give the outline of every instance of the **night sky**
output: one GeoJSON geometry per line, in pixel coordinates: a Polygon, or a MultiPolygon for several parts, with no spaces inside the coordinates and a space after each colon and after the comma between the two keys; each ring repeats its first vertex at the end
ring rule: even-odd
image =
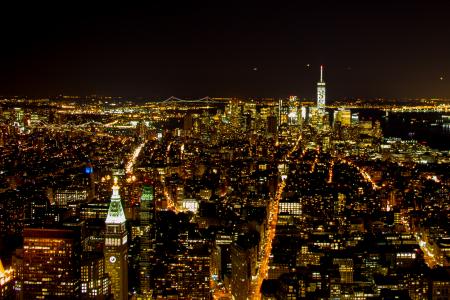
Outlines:
{"type": "Polygon", "coordinates": [[[272,1],[268,4],[250,1],[243,3],[227,1],[187,1],[182,6],[176,1],[150,1],[153,5],[116,4],[112,1],[94,5],[74,1],[61,4],[17,5],[0,8],[0,95],[54,96],[59,94],[76,95],[117,95],[135,97],[167,98],[172,95],[185,98],[209,96],[264,97],[278,97],[292,95],[310,98],[315,97],[315,85],[319,76],[319,65],[324,64],[329,99],[380,97],[450,97],[450,5],[442,1],[272,1]]]}

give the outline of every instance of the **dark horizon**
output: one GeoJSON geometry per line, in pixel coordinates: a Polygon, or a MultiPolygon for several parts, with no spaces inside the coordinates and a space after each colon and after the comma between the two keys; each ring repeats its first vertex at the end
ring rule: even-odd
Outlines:
{"type": "Polygon", "coordinates": [[[120,95],[124,97],[167,98],[173,95],[181,98],[216,97],[280,97],[296,95],[302,98],[315,99],[316,83],[319,78],[319,65],[324,64],[328,100],[347,98],[450,98],[449,72],[450,26],[446,20],[448,4],[407,1],[362,3],[351,1],[341,3],[323,2],[316,4],[278,4],[273,6],[249,3],[239,4],[222,2],[211,4],[201,3],[168,5],[157,2],[145,7],[127,5],[89,6],[80,4],[67,8],[51,5],[28,5],[25,9],[14,6],[4,8],[5,15],[0,21],[3,45],[0,51],[0,96],[22,95],[46,97],[53,95],[120,95]]]}

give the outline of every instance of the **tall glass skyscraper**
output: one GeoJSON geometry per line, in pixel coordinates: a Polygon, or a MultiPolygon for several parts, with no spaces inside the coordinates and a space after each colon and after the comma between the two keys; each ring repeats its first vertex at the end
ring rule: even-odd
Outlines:
{"type": "Polygon", "coordinates": [[[320,80],[317,84],[317,108],[320,110],[318,111],[324,112],[326,103],[326,90],[325,83],[323,80],[323,67],[321,64],[320,71],[320,80]]]}
{"type": "Polygon", "coordinates": [[[154,220],[154,198],[153,187],[149,186],[144,186],[142,193],[140,207],[140,222],[142,233],[140,245],[140,260],[139,265],[140,291],[143,296],[147,296],[151,295],[150,282],[150,258],[153,253],[154,232],[153,228],[154,220]]]}

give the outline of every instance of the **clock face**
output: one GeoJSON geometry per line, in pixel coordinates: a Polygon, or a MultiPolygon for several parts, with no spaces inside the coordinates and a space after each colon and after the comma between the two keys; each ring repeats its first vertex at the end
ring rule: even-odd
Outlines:
{"type": "Polygon", "coordinates": [[[115,256],[111,256],[109,259],[111,263],[115,263],[116,261],[116,257],[115,256]]]}

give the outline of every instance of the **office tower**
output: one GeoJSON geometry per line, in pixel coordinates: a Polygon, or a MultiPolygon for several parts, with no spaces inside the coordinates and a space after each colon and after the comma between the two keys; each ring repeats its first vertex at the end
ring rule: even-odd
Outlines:
{"type": "Polygon", "coordinates": [[[68,186],[70,187],[60,188],[56,189],[53,197],[55,206],[60,209],[66,209],[69,211],[70,215],[75,216],[79,215],[79,210],[80,204],[87,202],[89,197],[89,191],[86,187],[82,186],[68,186]]]}
{"type": "Polygon", "coordinates": [[[87,252],[83,254],[83,259],[81,263],[81,294],[82,298],[97,299],[107,299],[110,293],[110,280],[108,276],[105,271],[105,266],[104,257],[101,252],[87,252]]]}
{"type": "Polygon", "coordinates": [[[19,108],[14,108],[15,120],[15,122],[21,126],[23,126],[23,123],[24,113],[23,109],[19,108]]]}
{"type": "Polygon", "coordinates": [[[154,198],[153,187],[149,186],[144,186],[142,193],[140,207],[140,226],[142,233],[140,244],[140,260],[139,264],[140,292],[143,296],[149,295],[151,294],[150,285],[150,268],[151,264],[150,260],[153,250],[154,234],[153,226],[155,209],[154,202],[154,198]]]}
{"type": "Polygon", "coordinates": [[[270,136],[275,137],[277,133],[277,128],[278,126],[277,121],[277,117],[273,115],[271,115],[267,117],[267,135],[270,136]]]}
{"type": "Polygon", "coordinates": [[[301,112],[300,114],[301,118],[301,122],[303,123],[307,123],[309,122],[310,108],[309,106],[302,105],[301,108],[301,112]]]}
{"type": "Polygon", "coordinates": [[[88,192],[84,187],[80,187],[72,186],[74,187],[70,187],[59,189],[57,189],[54,194],[54,197],[55,205],[59,207],[67,207],[73,204],[77,204],[86,202],[88,198],[88,192]]]}
{"type": "Polygon", "coordinates": [[[284,101],[281,99],[280,98],[278,105],[278,120],[279,124],[277,125],[281,126],[283,124],[287,124],[289,120],[288,121],[289,115],[289,103],[288,101],[284,101]]]}
{"type": "Polygon", "coordinates": [[[84,203],[80,205],[80,216],[81,220],[85,220],[87,224],[90,221],[96,222],[100,220],[103,222],[106,218],[108,214],[109,207],[108,203],[100,202],[92,202],[88,203],[84,203]]]}
{"type": "Polygon", "coordinates": [[[84,203],[80,205],[80,219],[85,222],[85,231],[87,238],[83,246],[83,251],[97,251],[101,250],[104,240],[105,219],[106,219],[108,213],[109,205],[108,203],[100,202],[92,202],[88,203],[84,203]]]}
{"type": "Polygon", "coordinates": [[[243,114],[243,118],[244,124],[243,129],[244,127],[246,131],[250,131],[252,130],[254,125],[254,121],[251,114],[248,112],[247,112],[243,114]]]}
{"type": "Polygon", "coordinates": [[[36,194],[30,199],[25,208],[25,216],[24,225],[30,225],[34,226],[43,225],[47,220],[47,214],[49,210],[50,205],[49,201],[44,195],[36,194]]]}
{"type": "Polygon", "coordinates": [[[298,201],[290,200],[286,199],[288,200],[280,201],[278,206],[279,208],[279,215],[278,222],[276,222],[280,225],[293,224],[295,223],[301,218],[302,214],[302,206],[300,202],[298,201]]]}
{"type": "Polygon", "coordinates": [[[299,216],[302,214],[302,210],[301,203],[297,201],[280,201],[279,204],[279,213],[285,213],[289,215],[295,216],[299,216]]]}
{"type": "Polygon", "coordinates": [[[257,250],[258,246],[258,242],[249,235],[240,235],[235,243],[231,246],[231,264],[232,268],[231,285],[231,291],[233,299],[247,299],[251,286],[252,276],[256,275],[257,250]]]}
{"type": "Polygon", "coordinates": [[[211,267],[210,265],[212,279],[216,281],[223,281],[226,275],[231,273],[231,262],[230,249],[232,242],[232,237],[229,235],[218,233],[216,236],[214,244],[211,255],[211,267]]]}
{"type": "Polygon", "coordinates": [[[435,268],[431,271],[429,284],[430,288],[429,299],[436,300],[441,300],[448,299],[450,292],[450,275],[448,269],[442,268],[435,268]]]}
{"type": "Polygon", "coordinates": [[[177,256],[177,263],[174,269],[177,277],[177,291],[180,299],[210,299],[210,265],[211,259],[207,244],[200,245],[195,246],[193,249],[189,249],[187,252],[177,256]]]}
{"type": "Polygon", "coordinates": [[[346,126],[347,127],[352,125],[352,115],[350,110],[344,109],[340,109],[336,111],[334,111],[334,115],[333,122],[335,125],[338,123],[342,126],[346,126]]]}
{"type": "Polygon", "coordinates": [[[278,104],[278,121],[279,123],[278,122],[279,127],[281,125],[282,109],[282,99],[279,99],[278,104]]]}
{"type": "Polygon", "coordinates": [[[298,115],[298,100],[297,96],[290,96],[289,99],[289,104],[288,123],[290,125],[297,125],[299,124],[298,115]]]}
{"type": "Polygon", "coordinates": [[[111,283],[111,292],[115,300],[124,299],[128,299],[128,282],[127,241],[126,220],[119,193],[119,187],[117,183],[117,178],[114,179],[113,191],[106,221],[105,246],[104,250],[105,264],[105,268],[110,277],[111,283]]]}
{"type": "Polygon", "coordinates": [[[323,66],[321,66],[320,69],[320,80],[317,84],[317,108],[320,110],[318,111],[324,112],[326,103],[326,90],[325,83],[323,80],[323,66]]]}
{"type": "Polygon", "coordinates": [[[20,279],[23,293],[23,299],[66,298],[76,298],[80,296],[80,254],[81,250],[80,241],[80,232],[76,230],[64,228],[24,228],[23,236],[24,240],[24,246],[22,270],[20,279]]]}
{"type": "Polygon", "coordinates": [[[354,265],[353,260],[350,258],[333,258],[333,263],[339,266],[340,280],[341,283],[353,283],[353,279],[354,265]]]}

